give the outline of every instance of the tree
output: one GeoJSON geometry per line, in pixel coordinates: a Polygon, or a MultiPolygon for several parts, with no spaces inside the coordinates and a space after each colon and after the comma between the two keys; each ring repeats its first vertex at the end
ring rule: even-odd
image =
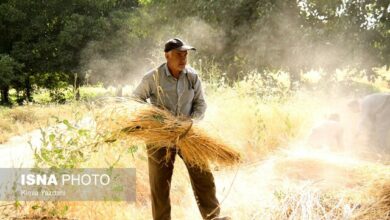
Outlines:
{"type": "Polygon", "coordinates": [[[1,100],[1,104],[4,105],[8,105],[10,104],[9,95],[9,90],[13,82],[13,81],[17,81],[17,77],[20,72],[22,65],[14,60],[13,58],[8,55],[0,54],[0,80],[1,100]]]}
{"type": "Polygon", "coordinates": [[[129,1],[125,0],[92,1],[80,0],[64,0],[42,1],[29,0],[23,1],[9,0],[4,3],[0,4],[0,28],[2,33],[6,33],[0,41],[0,53],[8,54],[19,62],[25,64],[22,71],[25,73],[24,84],[26,97],[31,101],[31,93],[32,83],[31,79],[38,78],[40,74],[63,73],[70,77],[48,77],[51,79],[59,79],[73,86],[75,79],[73,77],[78,76],[76,87],[82,83],[83,77],[81,73],[81,54],[83,50],[89,42],[98,41],[109,38],[112,33],[116,31],[112,24],[111,16],[114,12],[121,11],[131,12],[138,4],[136,0],[129,1]]]}
{"type": "Polygon", "coordinates": [[[337,68],[348,66],[356,67],[360,69],[365,69],[369,78],[375,78],[372,68],[376,66],[387,65],[390,58],[390,51],[388,47],[390,42],[389,26],[390,20],[389,12],[390,8],[390,2],[385,0],[374,1],[366,0],[336,1],[313,0],[308,1],[300,1],[304,12],[306,13],[307,23],[316,30],[314,34],[319,36],[313,43],[326,41],[333,47],[332,50],[337,52],[332,61],[330,70],[337,68]]]}
{"type": "Polygon", "coordinates": [[[352,0],[348,1],[332,0],[305,0],[293,1],[271,0],[260,1],[248,0],[235,1],[231,0],[211,1],[201,0],[193,1],[161,0],[159,1],[144,1],[146,5],[141,11],[145,11],[152,17],[141,21],[144,27],[152,26],[161,28],[152,33],[160,37],[161,33],[176,34],[192,39],[210,36],[210,33],[198,33],[199,28],[193,27],[186,22],[192,18],[199,18],[213,29],[221,29],[222,34],[217,38],[207,37],[217,45],[222,44],[222,50],[204,50],[205,44],[196,56],[214,60],[222,64],[230,77],[234,80],[240,78],[240,74],[249,70],[282,69],[290,71],[292,79],[299,78],[299,71],[314,68],[322,68],[331,74],[337,68],[353,67],[370,70],[372,66],[383,65],[389,60],[389,0],[374,1],[370,0],[352,0]]]}

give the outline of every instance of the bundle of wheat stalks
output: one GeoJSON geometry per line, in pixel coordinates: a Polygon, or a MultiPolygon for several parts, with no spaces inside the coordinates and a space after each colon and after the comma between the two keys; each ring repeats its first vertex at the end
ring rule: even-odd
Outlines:
{"type": "Polygon", "coordinates": [[[383,178],[372,181],[375,183],[370,186],[369,193],[375,198],[369,205],[363,206],[361,210],[357,212],[354,219],[370,220],[373,219],[390,219],[390,180],[387,176],[387,178],[383,178]]]}
{"type": "Polygon", "coordinates": [[[178,149],[186,163],[192,166],[195,166],[201,169],[208,169],[210,162],[222,166],[234,165],[240,161],[240,154],[236,151],[225,144],[220,140],[211,137],[189,119],[176,117],[167,111],[145,104],[139,105],[135,108],[129,108],[130,104],[126,105],[122,104],[105,113],[108,118],[104,117],[98,121],[100,125],[97,130],[104,130],[110,132],[110,136],[106,141],[123,140],[134,140],[134,138],[143,140],[151,153],[165,147],[178,149]]]}
{"type": "Polygon", "coordinates": [[[380,202],[380,207],[387,217],[390,218],[390,184],[389,180],[383,184],[379,192],[380,197],[379,204],[380,202]]]}

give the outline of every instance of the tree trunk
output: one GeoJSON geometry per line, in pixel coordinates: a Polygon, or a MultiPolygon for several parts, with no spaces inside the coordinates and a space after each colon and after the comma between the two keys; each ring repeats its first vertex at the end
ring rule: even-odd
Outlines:
{"type": "Polygon", "coordinates": [[[9,96],[9,86],[5,86],[1,88],[1,104],[4,105],[10,105],[9,96]]]}
{"type": "Polygon", "coordinates": [[[77,101],[81,100],[80,99],[80,92],[79,85],[77,85],[76,92],[76,96],[75,94],[76,100],[77,101]]]}
{"type": "Polygon", "coordinates": [[[25,99],[29,102],[32,102],[33,101],[32,96],[32,89],[30,79],[28,75],[25,80],[25,97],[26,95],[25,99]]]}
{"type": "Polygon", "coordinates": [[[74,88],[75,96],[76,101],[79,101],[80,99],[80,78],[79,80],[78,75],[76,72],[74,75],[74,86],[73,84],[74,88]]]}

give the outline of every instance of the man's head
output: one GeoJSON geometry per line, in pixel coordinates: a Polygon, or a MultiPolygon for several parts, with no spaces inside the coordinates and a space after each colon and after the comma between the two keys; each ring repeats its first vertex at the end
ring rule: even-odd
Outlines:
{"type": "Polygon", "coordinates": [[[350,101],[349,101],[347,105],[349,110],[355,113],[359,113],[361,109],[360,108],[360,101],[355,99],[350,101]]]}
{"type": "Polygon", "coordinates": [[[195,50],[195,48],[189,45],[186,45],[183,41],[178,38],[174,38],[167,41],[165,45],[165,49],[164,50],[169,69],[173,72],[177,73],[182,71],[185,67],[187,62],[187,51],[190,50],[195,50]]]}
{"type": "Polygon", "coordinates": [[[332,114],[328,115],[328,120],[338,122],[340,122],[340,115],[337,113],[330,113],[332,114]]]}

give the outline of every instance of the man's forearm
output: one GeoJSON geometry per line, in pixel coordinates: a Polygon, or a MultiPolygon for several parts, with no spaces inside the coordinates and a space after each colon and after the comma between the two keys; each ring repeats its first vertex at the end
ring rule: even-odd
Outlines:
{"type": "Polygon", "coordinates": [[[196,103],[194,106],[193,113],[192,111],[191,118],[195,119],[200,120],[204,118],[205,110],[206,112],[207,104],[204,102],[200,102],[202,103],[196,103]]]}

